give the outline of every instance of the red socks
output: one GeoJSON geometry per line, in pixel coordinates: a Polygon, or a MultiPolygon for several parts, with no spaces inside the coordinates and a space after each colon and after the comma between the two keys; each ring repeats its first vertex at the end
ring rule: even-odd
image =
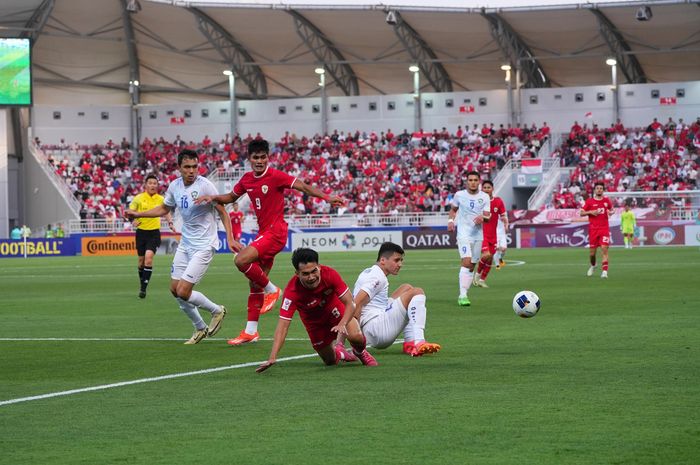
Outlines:
{"type": "Polygon", "coordinates": [[[269,282],[269,279],[262,269],[258,264],[254,262],[253,264],[240,266],[238,268],[246,277],[250,281],[262,289],[266,287],[269,282]]]}
{"type": "Polygon", "coordinates": [[[608,261],[603,261],[602,264],[602,271],[608,271],[608,261]]]}
{"type": "Polygon", "coordinates": [[[260,314],[261,310],[264,300],[264,292],[258,292],[254,293],[251,291],[248,298],[248,303],[247,312],[248,316],[247,321],[259,321],[260,314]]]}
{"type": "Polygon", "coordinates": [[[489,262],[484,262],[483,259],[480,260],[479,267],[481,271],[481,275],[480,275],[482,280],[486,280],[487,277],[491,269],[492,262],[492,258],[487,261],[489,262]]]}

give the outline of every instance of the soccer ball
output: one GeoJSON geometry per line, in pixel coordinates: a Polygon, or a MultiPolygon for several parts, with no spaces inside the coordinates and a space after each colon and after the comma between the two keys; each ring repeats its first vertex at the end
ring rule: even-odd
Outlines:
{"type": "Polygon", "coordinates": [[[534,292],[527,290],[517,292],[513,300],[513,309],[516,314],[517,315],[523,318],[529,318],[535,316],[539,311],[541,304],[539,297],[534,292]]]}

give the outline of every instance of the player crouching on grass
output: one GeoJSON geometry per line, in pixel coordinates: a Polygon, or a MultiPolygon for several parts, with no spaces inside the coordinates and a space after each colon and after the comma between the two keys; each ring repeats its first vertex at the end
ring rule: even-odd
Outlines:
{"type": "Polygon", "coordinates": [[[393,344],[402,331],[404,335],[403,353],[415,357],[437,352],[442,349],[439,344],[427,342],[424,336],[426,320],[426,297],[422,289],[406,283],[402,284],[389,296],[388,292],[389,286],[387,275],[398,275],[403,264],[405,252],[400,245],[390,242],[385,242],[380,247],[375,265],[366,269],[359,275],[353,291],[357,317],[359,317],[362,330],[371,346],[380,349],[387,348],[393,344]]]}
{"type": "Polygon", "coordinates": [[[263,372],[274,364],[287,336],[292,317],[297,310],[306,329],[313,347],[326,365],[334,365],[342,361],[353,361],[358,359],[366,366],[376,366],[377,362],[366,349],[366,340],[354,315],[355,309],[352,293],[337,271],[330,267],[319,264],[318,252],[307,248],[298,248],[293,253],[292,260],[295,270],[295,276],[291,278],[284,290],[279,320],[274,336],[274,340],[268,360],[257,368],[255,372],[263,372]],[[333,346],[338,333],[345,335],[352,346],[353,357],[340,345],[333,346]]]}

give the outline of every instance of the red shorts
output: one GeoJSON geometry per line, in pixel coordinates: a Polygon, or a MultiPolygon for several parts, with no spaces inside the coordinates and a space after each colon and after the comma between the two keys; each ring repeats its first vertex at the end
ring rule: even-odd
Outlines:
{"type": "Polygon", "coordinates": [[[491,241],[484,238],[481,249],[482,253],[487,251],[492,255],[494,255],[496,251],[497,247],[497,241],[495,240],[491,241]]]}
{"type": "Polygon", "coordinates": [[[589,230],[589,247],[592,248],[602,247],[603,246],[608,247],[610,244],[610,234],[609,230],[589,230]]]}
{"type": "Polygon", "coordinates": [[[271,269],[273,265],[275,256],[286,247],[288,235],[288,227],[286,223],[280,222],[265,231],[261,232],[249,245],[255,248],[258,252],[258,261],[262,269],[271,269]]]}
{"type": "Polygon", "coordinates": [[[334,299],[323,311],[323,318],[315,318],[311,321],[306,321],[302,320],[310,340],[313,348],[317,351],[333,343],[338,335],[330,330],[339,323],[344,313],[344,306],[339,299],[334,299]]]}

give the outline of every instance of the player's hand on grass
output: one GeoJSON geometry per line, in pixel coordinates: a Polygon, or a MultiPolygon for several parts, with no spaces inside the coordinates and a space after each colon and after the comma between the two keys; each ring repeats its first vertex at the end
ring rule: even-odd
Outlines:
{"type": "Polygon", "coordinates": [[[276,363],[276,361],[270,361],[268,360],[257,367],[255,371],[257,372],[255,373],[262,373],[276,363]]]}

